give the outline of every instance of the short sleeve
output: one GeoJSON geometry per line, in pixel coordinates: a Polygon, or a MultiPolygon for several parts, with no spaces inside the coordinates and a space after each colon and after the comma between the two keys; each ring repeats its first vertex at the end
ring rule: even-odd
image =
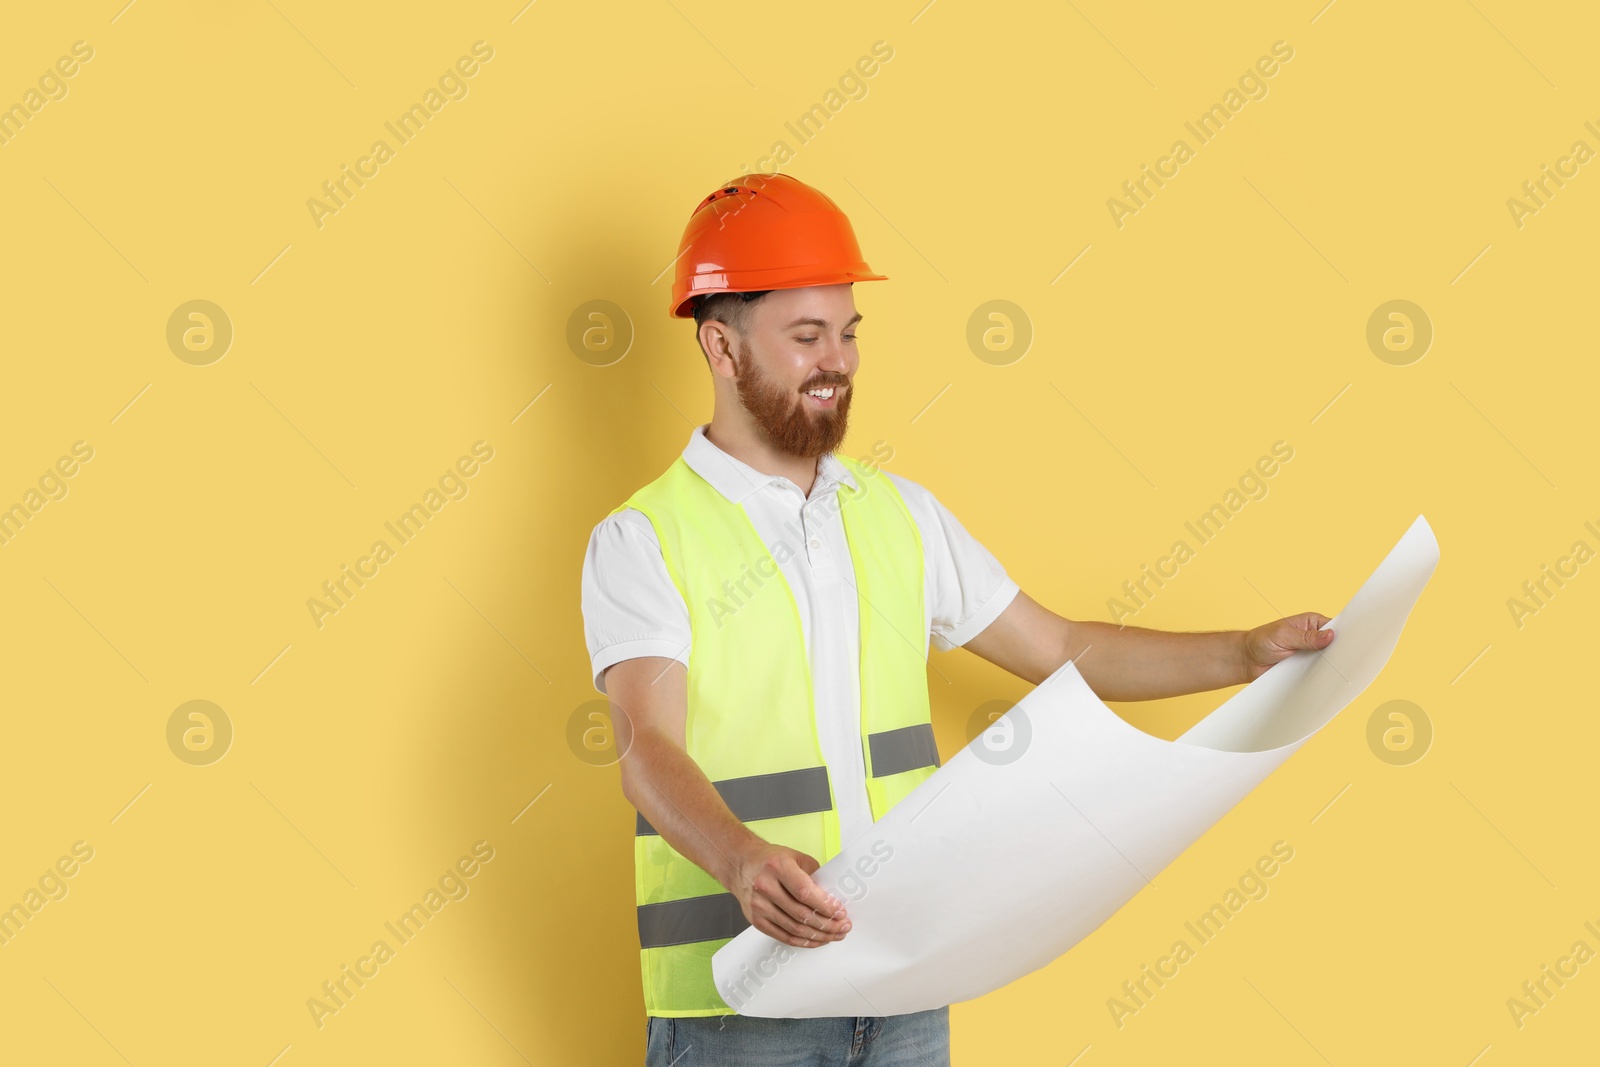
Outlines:
{"type": "Polygon", "coordinates": [[[901,494],[918,525],[923,540],[931,643],[936,650],[948,651],[961,646],[987,628],[1013,600],[1020,590],[996,557],[963,527],[953,514],[925,487],[901,476],[885,471],[901,494]]]}
{"type": "Polygon", "coordinates": [[[584,561],[581,584],[581,609],[594,686],[605,694],[603,675],[606,668],[625,659],[653,656],[675,658],[687,665],[691,641],[688,608],[668,573],[653,526],[643,512],[630,508],[609,515],[592,530],[584,561]]]}

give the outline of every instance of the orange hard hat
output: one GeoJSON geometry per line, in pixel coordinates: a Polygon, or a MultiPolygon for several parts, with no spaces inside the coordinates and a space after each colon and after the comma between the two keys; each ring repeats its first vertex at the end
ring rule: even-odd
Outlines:
{"type": "Polygon", "coordinates": [[[887,279],[865,264],[850,222],[844,212],[824,193],[792,177],[775,173],[744,175],[728,182],[705,197],[693,212],[682,236],[672,291],[671,315],[690,318],[697,297],[715,293],[763,291],[887,279]]]}

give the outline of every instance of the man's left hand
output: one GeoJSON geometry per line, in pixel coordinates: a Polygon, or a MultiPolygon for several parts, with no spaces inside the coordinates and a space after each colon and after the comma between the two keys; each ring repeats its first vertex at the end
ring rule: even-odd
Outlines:
{"type": "Polygon", "coordinates": [[[1245,682],[1252,681],[1272,666],[1299,650],[1319,650],[1327,647],[1334,639],[1334,631],[1318,629],[1330,621],[1328,617],[1312,611],[1274,621],[1245,632],[1243,636],[1243,657],[1246,675],[1245,682]]]}

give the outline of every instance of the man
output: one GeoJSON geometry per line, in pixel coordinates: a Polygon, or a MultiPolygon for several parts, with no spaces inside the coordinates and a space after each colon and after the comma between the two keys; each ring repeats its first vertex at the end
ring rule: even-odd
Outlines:
{"type": "Polygon", "coordinates": [[[766,1019],[737,1015],[738,990],[715,988],[710,956],[747,925],[791,946],[814,949],[849,936],[851,917],[810,875],[937,769],[926,679],[927,647],[964,647],[1036,685],[1073,658],[1086,682],[1106,701],[1150,699],[1244,684],[1298,649],[1322,649],[1334,638],[1323,615],[1308,612],[1247,631],[1172,633],[1061,618],[1022,593],[995,558],[921,485],[867,462],[836,454],[844,439],[860,361],[852,283],[874,279],[844,213],[824,194],[785,175],[746,175],[707,195],[689,219],[677,263],[671,314],[694,319],[715,392],[712,421],[695,429],[679,459],[595,526],[581,581],[586,634],[596,686],[612,704],[624,795],[636,809],[636,897],[650,1065],[823,1064],[857,1067],[948,1063],[948,1008],[890,1017],[766,1019]]]}

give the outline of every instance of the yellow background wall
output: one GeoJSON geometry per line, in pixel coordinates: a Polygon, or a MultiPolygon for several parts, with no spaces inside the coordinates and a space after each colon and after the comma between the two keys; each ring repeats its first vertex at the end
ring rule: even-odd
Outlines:
{"type": "MultiPolygon", "coordinates": [[[[6,657],[0,902],[40,905],[0,949],[0,1060],[84,1064],[639,1063],[644,1035],[630,882],[632,811],[570,724],[593,708],[579,609],[579,566],[592,524],[675,457],[711,403],[690,327],[667,317],[667,268],[689,210],[720,181],[773,163],[830,193],[852,217],[870,263],[892,280],[858,286],[863,361],[847,452],[892,445],[891,469],[930,486],[1035,598],[1072,618],[1094,618],[1280,439],[1294,457],[1131,621],[1168,630],[1244,628],[1302,610],[1335,613],[1418,513],[1437,530],[1443,558],[1387,671],[1368,692],[1104,927],[1051,967],[951,1013],[956,1063],[1560,1063],[1592,1054],[1600,965],[1590,962],[1536,1013],[1514,1020],[1506,1001],[1581,940],[1600,951],[1600,876],[1594,841],[1593,564],[1518,621],[1507,602],[1600,527],[1591,445],[1599,166],[1591,161],[1520,225],[1506,202],[1600,128],[1594,11],[1577,4],[1114,5],[817,4],[800,11],[703,1],[370,6],[105,0],[11,10],[0,43],[0,101],[26,108],[0,148],[4,224],[0,505],[27,512],[0,547],[0,637],[6,657]],[[1106,1004],[1280,839],[1295,859],[1139,1012],[1116,1025],[1106,1004]],[[1396,766],[1368,745],[1368,719],[1397,698],[1421,707],[1434,733],[1424,758],[1396,766]],[[1281,40],[1294,52],[1208,144],[1185,130],[1281,40]],[[1368,319],[1391,299],[1419,306],[1435,334],[1425,354],[1369,348],[1368,319]],[[978,358],[968,320],[991,299],[1021,308],[1032,343],[978,358]],[[1120,227],[1106,203],[1183,137],[1194,156],[1120,227]],[[384,938],[396,951],[340,1010],[316,1020],[306,1002],[384,938]],[[395,551],[338,611],[315,618],[306,603],[382,539],[395,551]],[[621,308],[610,349],[569,346],[569,319],[597,299],[621,308]],[[335,212],[306,206],[383,138],[393,152],[335,212]],[[421,131],[403,144],[385,129],[463,58],[421,131]],[[384,927],[442,884],[439,912],[407,943],[384,927]],[[406,544],[385,527],[437,486],[437,514],[406,544]],[[867,78],[840,81],[881,40],[893,54],[867,78]],[[816,103],[828,120],[805,144],[787,127],[816,103]],[[208,300],[211,336],[186,305],[208,300]]],[[[942,751],[957,751],[976,709],[1028,687],[958,651],[929,669],[942,751]]],[[[1225,693],[1117,708],[1152,733],[1175,737],[1225,693]]]]}

